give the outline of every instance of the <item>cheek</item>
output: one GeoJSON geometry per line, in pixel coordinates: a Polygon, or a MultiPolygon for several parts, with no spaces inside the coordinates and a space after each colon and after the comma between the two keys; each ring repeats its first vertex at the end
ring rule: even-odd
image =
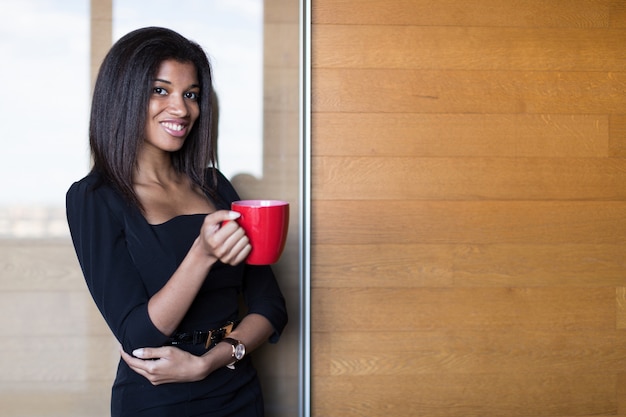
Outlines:
{"type": "Polygon", "coordinates": [[[158,115],[161,110],[160,108],[160,104],[157,100],[151,99],[148,104],[147,111],[147,117],[148,121],[158,115]]]}

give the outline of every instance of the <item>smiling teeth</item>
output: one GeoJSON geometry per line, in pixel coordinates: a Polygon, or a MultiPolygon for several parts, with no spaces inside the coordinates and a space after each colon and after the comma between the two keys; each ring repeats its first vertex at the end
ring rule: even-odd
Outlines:
{"type": "Polygon", "coordinates": [[[184,129],[184,125],[166,122],[161,123],[167,128],[176,131],[181,131],[184,129]]]}

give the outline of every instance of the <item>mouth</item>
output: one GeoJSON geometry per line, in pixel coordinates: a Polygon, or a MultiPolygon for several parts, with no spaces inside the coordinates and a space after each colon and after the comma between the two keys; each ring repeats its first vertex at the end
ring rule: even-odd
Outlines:
{"type": "Polygon", "coordinates": [[[163,121],[165,122],[161,122],[161,126],[171,135],[179,137],[185,135],[187,131],[188,125],[183,123],[168,121],[163,121]]]}

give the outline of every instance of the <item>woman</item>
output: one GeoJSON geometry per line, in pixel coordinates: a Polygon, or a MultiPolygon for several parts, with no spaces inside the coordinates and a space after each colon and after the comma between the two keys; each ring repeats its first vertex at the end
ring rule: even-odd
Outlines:
{"type": "Polygon", "coordinates": [[[210,65],[201,47],[169,29],[150,27],[130,32],[113,46],[103,62],[95,85],[90,122],[90,145],[94,165],[89,175],[72,185],[67,194],[67,215],[74,246],[91,295],[121,346],[121,359],[112,391],[112,416],[263,416],[263,402],[258,378],[247,354],[267,340],[276,342],[288,319],[283,298],[270,266],[250,266],[243,263],[251,248],[244,231],[233,221],[239,214],[229,210],[230,203],[240,197],[216,168],[216,153],[212,138],[212,83],[210,65]],[[241,295],[248,309],[240,321],[239,304],[241,295]]]}

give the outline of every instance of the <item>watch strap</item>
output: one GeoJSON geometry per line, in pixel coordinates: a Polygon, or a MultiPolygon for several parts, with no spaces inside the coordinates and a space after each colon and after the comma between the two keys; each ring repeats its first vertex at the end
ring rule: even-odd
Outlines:
{"type": "Polygon", "coordinates": [[[235,363],[242,359],[245,354],[245,345],[240,341],[230,337],[226,337],[220,341],[225,342],[231,344],[232,348],[232,354],[233,362],[226,366],[230,369],[234,369],[235,363]],[[241,355],[238,359],[238,349],[241,353],[241,355]]]}

